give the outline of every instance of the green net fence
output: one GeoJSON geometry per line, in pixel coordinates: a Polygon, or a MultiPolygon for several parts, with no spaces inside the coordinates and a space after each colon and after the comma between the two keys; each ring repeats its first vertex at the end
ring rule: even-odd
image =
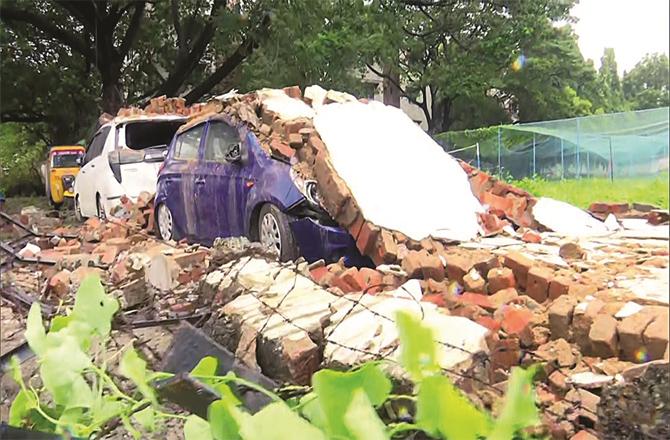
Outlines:
{"type": "Polygon", "coordinates": [[[452,155],[493,174],[516,179],[538,176],[551,180],[598,177],[617,178],[630,177],[657,176],[668,171],[669,143],[669,107],[655,109],[589,116],[569,119],[489,127],[481,129],[442,133],[435,136],[436,140],[452,155]]]}

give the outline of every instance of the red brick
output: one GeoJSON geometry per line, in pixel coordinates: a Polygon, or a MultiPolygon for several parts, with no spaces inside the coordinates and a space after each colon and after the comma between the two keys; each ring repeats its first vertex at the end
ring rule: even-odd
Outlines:
{"type": "Polygon", "coordinates": [[[649,360],[654,360],[663,359],[669,343],[669,328],[670,324],[668,314],[666,309],[664,313],[656,317],[654,320],[644,331],[643,338],[649,360]]]}
{"type": "Polygon", "coordinates": [[[479,220],[484,230],[486,236],[493,235],[501,232],[505,226],[509,226],[509,222],[501,219],[497,215],[490,213],[478,213],[479,220]]]}
{"type": "Polygon", "coordinates": [[[450,281],[456,281],[463,286],[463,278],[471,268],[470,262],[466,259],[457,255],[453,255],[446,258],[446,268],[447,276],[450,281]]]}
{"type": "Polygon", "coordinates": [[[514,308],[510,307],[503,313],[502,328],[507,334],[520,336],[525,332],[530,332],[530,327],[533,316],[529,310],[521,308],[514,308]]]}
{"type": "Polygon", "coordinates": [[[513,271],[517,284],[524,290],[526,286],[528,272],[533,265],[533,261],[518,252],[511,252],[504,257],[503,265],[509,268],[513,271]]]}
{"type": "Polygon", "coordinates": [[[286,87],[282,89],[288,96],[292,98],[301,99],[302,97],[302,93],[300,87],[297,85],[292,86],[286,87]]]}
{"type": "Polygon", "coordinates": [[[313,281],[319,284],[320,284],[321,280],[328,274],[330,273],[327,267],[323,266],[310,270],[310,276],[313,281]]]}
{"type": "Polygon", "coordinates": [[[439,307],[446,307],[446,303],[443,295],[441,294],[426,294],[422,296],[421,301],[433,303],[439,307]]]}
{"type": "Polygon", "coordinates": [[[476,258],[474,264],[474,268],[482,275],[486,278],[491,269],[500,267],[500,261],[497,256],[483,256],[479,258],[476,258]]]}
{"type": "Polygon", "coordinates": [[[476,305],[485,309],[494,310],[495,308],[490,301],[488,296],[480,294],[469,292],[464,292],[459,298],[458,296],[458,301],[465,304],[469,304],[476,305]]]}
{"type": "Polygon", "coordinates": [[[424,251],[421,251],[420,262],[423,279],[433,279],[437,281],[442,281],[445,277],[445,270],[440,259],[437,255],[431,255],[424,251]]]}
{"type": "Polygon", "coordinates": [[[409,251],[405,257],[402,261],[402,268],[407,274],[408,278],[419,278],[422,274],[421,267],[422,261],[422,255],[420,251],[409,251]]]}
{"type": "Polygon", "coordinates": [[[487,328],[492,332],[497,332],[499,331],[501,327],[501,323],[493,318],[491,317],[485,316],[481,316],[475,321],[479,324],[487,328]]]}
{"type": "Polygon", "coordinates": [[[476,172],[470,176],[469,179],[470,186],[473,193],[480,201],[484,193],[490,190],[493,184],[489,175],[483,172],[476,172]]]}
{"type": "Polygon", "coordinates": [[[113,264],[119,252],[119,248],[116,246],[107,246],[102,256],[100,261],[102,264],[109,265],[113,264]]]}
{"type": "Polygon", "coordinates": [[[605,314],[601,314],[596,316],[590,329],[589,336],[591,343],[591,353],[595,356],[602,358],[617,357],[618,351],[617,320],[611,316],[605,314]]]}
{"type": "Polygon", "coordinates": [[[49,291],[59,298],[64,298],[69,292],[71,282],[70,277],[70,272],[66,270],[62,270],[54,275],[49,279],[48,285],[49,291]]]}
{"type": "Polygon", "coordinates": [[[567,294],[569,291],[570,286],[572,282],[571,282],[570,278],[563,276],[558,276],[550,281],[548,293],[548,297],[551,301],[559,297],[559,296],[567,294]]]}
{"type": "Polygon", "coordinates": [[[272,152],[284,158],[289,159],[295,154],[295,150],[291,148],[288,144],[284,142],[280,139],[273,137],[270,141],[269,146],[272,152]]]}
{"type": "Polygon", "coordinates": [[[197,264],[203,264],[209,252],[205,250],[199,250],[201,251],[187,252],[179,254],[175,254],[173,257],[176,263],[180,265],[182,268],[197,264]]]}
{"type": "Polygon", "coordinates": [[[397,259],[397,245],[392,233],[385,229],[383,229],[379,235],[376,253],[375,264],[379,265],[384,263],[389,264],[395,263],[397,259]]]}
{"type": "Polygon", "coordinates": [[[482,196],[482,203],[489,206],[491,211],[501,211],[508,214],[512,209],[512,200],[508,198],[495,195],[486,191],[482,196]]]}
{"type": "Polygon", "coordinates": [[[482,276],[475,270],[471,269],[463,278],[464,286],[465,290],[472,292],[485,294],[486,282],[482,276]]]}
{"type": "Polygon", "coordinates": [[[571,327],[573,334],[574,341],[579,345],[582,351],[587,353],[591,351],[589,336],[590,329],[596,317],[606,305],[601,300],[597,299],[592,299],[592,300],[581,303],[576,306],[573,313],[573,318],[571,327]]]}
{"type": "Polygon", "coordinates": [[[493,294],[489,296],[489,300],[495,309],[502,307],[502,306],[511,302],[520,296],[514,287],[500,290],[493,294]]]}
{"type": "Polygon", "coordinates": [[[511,288],[515,287],[516,283],[513,271],[508,268],[494,268],[489,271],[487,275],[488,283],[488,291],[490,295],[496,292],[504,289],[511,288]]]}
{"type": "Polygon", "coordinates": [[[382,273],[370,268],[364,267],[359,269],[358,276],[360,282],[365,285],[365,289],[367,289],[367,292],[372,294],[377,293],[381,291],[383,282],[382,281],[383,277],[382,273]]]}
{"type": "Polygon", "coordinates": [[[305,334],[301,337],[297,338],[289,336],[282,338],[282,358],[281,362],[287,367],[289,377],[283,378],[299,385],[305,385],[309,384],[311,376],[318,368],[320,362],[319,351],[319,347],[305,334]]]}
{"type": "Polygon", "coordinates": [[[365,222],[364,218],[359,214],[352,223],[351,225],[347,226],[347,229],[352,237],[353,237],[355,241],[358,237],[365,222]]]}
{"type": "Polygon", "coordinates": [[[377,237],[380,231],[378,227],[369,222],[365,222],[362,227],[356,241],[356,245],[360,252],[365,255],[369,255],[373,252],[377,237]]]}
{"type": "Polygon", "coordinates": [[[577,302],[575,299],[568,296],[561,296],[551,304],[548,310],[548,315],[549,325],[551,329],[553,339],[563,338],[570,341],[572,333],[571,325],[573,317],[573,312],[577,302]]]}
{"type": "Polygon", "coordinates": [[[522,241],[529,243],[541,243],[542,240],[540,234],[536,232],[531,230],[528,230],[523,233],[522,238],[521,236],[522,241]]]}
{"type": "Polygon", "coordinates": [[[569,439],[572,440],[598,440],[598,437],[586,430],[581,430],[569,439]]]}
{"type": "Polygon", "coordinates": [[[508,370],[512,367],[518,365],[520,358],[520,348],[518,338],[507,338],[505,339],[495,339],[489,343],[490,356],[491,362],[491,370],[494,371],[499,368],[504,370],[508,370]]]}
{"type": "Polygon", "coordinates": [[[614,214],[622,214],[628,212],[630,208],[629,204],[625,203],[607,203],[598,202],[590,204],[589,211],[596,213],[600,213],[607,214],[611,213],[614,214]]]}
{"type": "Polygon", "coordinates": [[[352,267],[345,270],[340,277],[343,281],[349,285],[352,291],[356,291],[356,292],[364,290],[366,286],[358,276],[358,270],[356,267],[352,267]]]}
{"type": "Polygon", "coordinates": [[[532,298],[539,303],[546,301],[548,294],[549,284],[553,276],[553,272],[547,268],[539,267],[534,267],[529,270],[527,277],[527,282],[526,293],[532,298]]]}

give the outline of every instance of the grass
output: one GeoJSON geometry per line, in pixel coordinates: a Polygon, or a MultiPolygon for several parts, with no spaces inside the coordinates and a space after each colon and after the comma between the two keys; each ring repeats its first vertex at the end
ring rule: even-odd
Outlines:
{"type": "Polygon", "coordinates": [[[36,196],[26,197],[20,196],[22,197],[7,197],[4,208],[5,212],[9,214],[16,214],[20,213],[21,209],[28,206],[34,206],[46,210],[50,210],[47,198],[43,196],[36,196]]]}
{"type": "Polygon", "coordinates": [[[651,204],[665,209],[669,207],[669,194],[670,187],[667,172],[653,178],[631,178],[619,179],[612,182],[605,178],[596,178],[576,180],[550,181],[539,178],[533,179],[528,178],[510,182],[514,185],[524,189],[536,196],[544,196],[564,201],[583,208],[588,208],[592,202],[643,203],[651,204]]]}

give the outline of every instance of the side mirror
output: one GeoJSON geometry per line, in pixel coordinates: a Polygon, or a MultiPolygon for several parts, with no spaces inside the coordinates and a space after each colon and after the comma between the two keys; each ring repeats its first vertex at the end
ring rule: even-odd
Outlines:
{"type": "Polygon", "coordinates": [[[239,143],[232,145],[225,157],[226,161],[233,163],[237,163],[241,161],[242,159],[241,145],[242,144],[239,143]]]}

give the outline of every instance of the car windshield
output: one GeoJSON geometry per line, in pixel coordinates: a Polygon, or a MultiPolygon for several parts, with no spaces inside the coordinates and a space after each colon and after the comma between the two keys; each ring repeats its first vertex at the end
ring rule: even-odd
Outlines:
{"type": "Polygon", "coordinates": [[[83,156],[82,152],[67,151],[63,152],[55,152],[52,157],[52,168],[61,168],[78,167],[77,159],[83,156]]]}
{"type": "Polygon", "coordinates": [[[172,138],[177,130],[185,121],[184,119],[178,119],[176,120],[161,120],[134,122],[126,124],[125,136],[126,146],[134,150],[140,150],[152,147],[165,147],[170,144],[172,138]]]}

